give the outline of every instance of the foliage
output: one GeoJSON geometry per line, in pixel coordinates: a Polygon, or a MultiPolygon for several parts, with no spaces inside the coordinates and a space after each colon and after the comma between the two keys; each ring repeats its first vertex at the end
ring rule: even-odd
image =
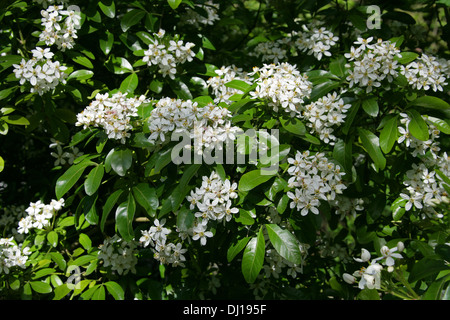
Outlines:
{"type": "Polygon", "coordinates": [[[450,9],[447,1],[381,1],[361,4],[355,1],[240,0],[220,1],[188,0],[127,1],[117,0],[84,1],[4,0],[0,17],[0,231],[0,296],[4,299],[76,300],[133,299],[448,299],[450,295],[449,162],[450,107],[449,100],[450,67],[448,43],[450,9]]]}

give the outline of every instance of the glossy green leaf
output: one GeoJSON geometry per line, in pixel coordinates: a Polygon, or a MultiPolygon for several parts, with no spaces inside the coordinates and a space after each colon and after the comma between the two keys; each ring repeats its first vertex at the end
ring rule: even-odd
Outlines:
{"type": "Polygon", "coordinates": [[[258,232],[257,236],[251,238],[247,244],[244,251],[242,261],[241,268],[244,278],[247,283],[252,283],[255,281],[261,270],[263,265],[265,253],[265,244],[263,232],[261,227],[258,232]]]}
{"type": "Polygon", "coordinates": [[[346,175],[347,175],[351,176],[352,172],[352,167],[353,163],[352,156],[352,150],[353,142],[352,140],[345,142],[344,140],[340,139],[335,143],[335,145],[333,149],[333,158],[338,161],[342,169],[345,171],[346,175]]]}
{"type": "Polygon", "coordinates": [[[175,10],[176,9],[177,9],[180,4],[181,4],[182,0],[167,0],[167,1],[171,8],[175,10]]]}
{"type": "Polygon", "coordinates": [[[127,200],[121,203],[116,210],[116,217],[115,215],[117,229],[122,238],[126,241],[131,241],[134,237],[134,232],[132,226],[136,208],[135,200],[131,192],[128,194],[127,200]]]}
{"type": "Polygon", "coordinates": [[[51,246],[56,247],[58,243],[58,233],[52,230],[47,235],[47,240],[51,246]]]}
{"type": "Polygon", "coordinates": [[[410,121],[408,125],[408,131],[416,138],[422,141],[427,141],[429,138],[429,132],[428,127],[425,121],[418,111],[414,110],[415,109],[411,109],[407,111],[407,112],[410,117],[410,121]]]}
{"type": "Polygon", "coordinates": [[[228,250],[227,253],[227,261],[230,262],[245,248],[250,239],[250,237],[246,237],[237,241],[237,243],[231,245],[228,250]]]}
{"type": "Polygon", "coordinates": [[[363,147],[367,152],[374,163],[377,169],[383,170],[386,165],[386,160],[380,148],[379,139],[375,134],[368,130],[360,128],[358,128],[359,136],[362,143],[363,147]]]}
{"type": "Polygon", "coordinates": [[[397,140],[398,134],[398,127],[397,123],[398,121],[398,117],[394,116],[386,122],[383,128],[380,133],[380,145],[381,149],[385,154],[390,152],[392,148],[397,140]]]}
{"type": "Polygon", "coordinates": [[[119,91],[123,93],[133,93],[136,88],[137,88],[138,84],[138,77],[136,73],[132,73],[126,77],[121,83],[120,86],[119,91]]]}
{"type": "Polygon", "coordinates": [[[0,155],[0,171],[1,173],[4,169],[4,167],[5,163],[4,160],[0,155]]]}
{"type": "Polygon", "coordinates": [[[437,127],[438,130],[445,134],[450,134],[450,124],[448,121],[434,117],[429,116],[428,119],[433,125],[437,127]]]}
{"type": "Polygon", "coordinates": [[[119,189],[120,190],[117,190],[112,194],[108,197],[103,207],[101,220],[100,224],[100,228],[103,233],[105,225],[105,224],[110,213],[120,197],[124,191],[119,189]]]}
{"type": "Polygon", "coordinates": [[[31,287],[35,292],[43,294],[47,294],[52,292],[52,288],[51,285],[45,282],[41,281],[31,281],[30,283],[31,287]]]}
{"type": "Polygon", "coordinates": [[[275,171],[266,171],[259,169],[258,169],[246,173],[242,176],[239,182],[238,189],[243,192],[252,190],[253,189],[259,185],[271,179],[276,173],[275,171]]]}
{"type": "Polygon", "coordinates": [[[100,8],[105,15],[110,18],[114,18],[115,16],[115,4],[114,0],[101,0],[98,4],[100,8]]]}
{"type": "Polygon", "coordinates": [[[232,80],[224,84],[226,87],[236,89],[241,91],[244,92],[250,88],[252,86],[246,82],[242,80],[232,80]]]}
{"type": "Polygon", "coordinates": [[[116,282],[112,281],[109,281],[104,283],[108,292],[113,296],[115,300],[124,300],[125,296],[125,293],[122,287],[116,282]]]}
{"type": "Polygon", "coordinates": [[[282,257],[291,262],[297,264],[301,264],[302,260],[301,252],[299,247],[299,243],[293,234],[289,231],[281,228],[275,224],[265,224],[266,228],[268,232],[269,238],[272,244],[276,250],[282,257]]]}
{"type": "Polygon", "coordinates": [[[331,73],[341,78],[345,76],[345,69],[346,71],[345,65],[347,62],[345,57],[344,56],[340,56],[340,57],[333,59],[330,63],[329,68],[331,73]]]}
{"type": "Polygon", "coordinates": [[[86,160],[72,166],[62,175],[58,179],[56,183],[55,190],[56,197],[59,199],[65,195],[75,184],[79,180],[86,168],[91,165],[97,165],[90,161],[86,160]]]}
{"type": "Polygon", "coordinates": [[[111,32],[107,31],[105,32],[106,38],[102,37],[99,40],[99,44],[101,49],[105,55],[108,55],[110,53],[113,46],[114,40],[114,36],[111,32]]]}
{"type": "Polygon", "coordinates": [[[129,28],[130,28],[140,22],[141,19],[145,16],[146,12],[142,10],[138,9],[133,9],[129,11],[121,18],[120,25],[123,32],[127,32],[129,28]]]}
{"type": "Polygon", "coordinates": [[[87,176],[87,177],[84,184],[85,191],[87,195],[93,195],[98,189],[101,184],[104,174],[104,168],[103,164],[100,164],[91,169],[91,170],[87,176]]]}
{"type": "Polygon", "coordinates": [[[141,205],[144,209],[150,216],[154,217],[157,209],[159,205],[159,201],[155,189],[150,187],[147,183],[140,183],[132,188],[133,195],[138,204],[141,205]]]}
{"type": "Polygon", "coordinates": [[[330,80],[325,82],[324,82],[314,86],[311,92],[310,99],[311,101],[315,101],[329,93],[331,91],[337,88],[341,85],[339,82],[330,80]]]}
{"type": "Polygon", "coordinates": [[[12,115],[7,115],[0,118],[0,120],[4,121],[10,124],[17,125],[22,125],[26,126],[30,125],[30,123],[28,119],[24,117],[19,115],[11,114],[12,115]]]}
{"type": "Polygon", "coordinates": [[[83,233],[80,233],[79,238],[79,242],[83,247],[85,250],[89,250],[92,246],[92,241],[89,237],[89,236],[83,233]]]}
{"type": "Polygon", "coordinates": [[[379,108],[377,100],[379,99],[376,97],[371,97],[371,98],[363,100],[362,103],[362,107],[365,112],[369,115],[373,117],[375,117],[377,116],[379,112],[379,108]]]}
{"type": "Polygon", "coordinates": [[[113,152],[110,159],[111,163],[111,168],[120,176],[125,176],[126,172],[131,168],[133,158],[132,151],[129,149],[118,149],[113,152]]]}
{"type": "Polygon", "coordinates": [[[306,128],[302,121],[300,119],[296,118],[291,118],[285,119],[287,118],[280,117],[279,120],[283,128],[292,133],[300,136],[304,136],[306,132],[306,128]]]}

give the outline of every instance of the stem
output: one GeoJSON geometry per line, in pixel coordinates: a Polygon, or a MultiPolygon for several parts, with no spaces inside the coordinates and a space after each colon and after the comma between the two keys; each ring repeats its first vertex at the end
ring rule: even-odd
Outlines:
{"type": "Polygon", "coordinates": [[[416,299],[416,300],[420,299],[420,297],[412,288],[406,279],[404,278],[403,273],[401,270],[396,269],[395,272],[396,279],[401,282],[411,295],[412,299],[416,299]]]}

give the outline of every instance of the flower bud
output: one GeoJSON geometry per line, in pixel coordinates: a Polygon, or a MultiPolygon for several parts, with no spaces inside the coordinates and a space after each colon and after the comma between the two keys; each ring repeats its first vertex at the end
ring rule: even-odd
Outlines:
{"type": "Polygon", "coordinates": [[[346,283],[350,284],[354,284],[356,282],[356,278],[353,276],[347,273],[344,273],[343,275],[343,279],[346,283]]]}
{"type": "Polygon", "coordinates": [[[399,241],[397,244],[398,252],[402,252],[403,251],[405,247],[403,242],[399,241]]]}

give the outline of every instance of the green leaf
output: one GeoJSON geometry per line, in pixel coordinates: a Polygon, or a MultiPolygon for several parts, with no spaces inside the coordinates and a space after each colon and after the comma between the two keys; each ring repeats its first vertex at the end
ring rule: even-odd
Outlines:
{"type": "Polygon", "coordinates": [[[358,293],[357,298],[361,300],[380,300],[380,297],[378,291],[375,289],[370,289],[366,288],[362,290],[358,293]]]}
{"type": "Polygon", "coordinates": [[[397,124],[398,120],[398,116],[394,116],[386,122],[383,128],[380,133],[380,145],[381,149],[385,154],[389,153],[397,140],[398,134],[398,128],[397,124]]]}
{"type": "Polygon", "coordinates": [[[422,96],[412,101],[407,105],[410,106],[417,106],[425,108],[437,110],[448,111],[449,108],[450,110],[450,104],[443,100],[437,97],[431,96],[422,96]]]}
{"type": "Polygon", "coordinates": [[[428,119],[433,125],[437,127],[437,129],[446,134],[450,134],[450,126],[449,122],[438,118],[429,116],[428,119]]]}
{"type": "Polygon", "coordinates": [[[94,69],[92,68],[94,67],[92,63],[88,58],[84,56],[79,55],[73,58],[72,57],[72,61],[76,63],[81,65],[90,69],[94,69]]]}
{"type": "Polygon", "coordinates": [[[102,232],[104,231],[104,227],[109,214],[110,213],[117,202],[123,192],[124,191],[119,189],[114,192],[114,193],[110,195],[106,201],[102,211],[102,216],[100,224],[100,228],[102,232]]]}
{"type": "Polygon", "coordinates": [[[104,283],[108,292],[113,296],[115,300],[124,300],[124,291],[122,287],[117,283],[113,281],[109,281],[104,283]]]}
{"type": "Polygon", "coordinates": [[[376,97],[371,97],[371,98],[363,100],[362,105],[363,110],[369,115],[373,117],[375,117],[377,116],[379,112],[379,108],[377,100],[379,99],[376,97]]]}
{"type": "Polygon", "coordinates": [[[28,119],[22,116],[18,115],[7,115],[0,118],[0,119],[10,124],[17,125],[22,125],[26,126],[30,125],[30,123],[28,119]]]}
{"type": "Polygon", "coordinates": [[[398,61],[399,63],[404,65],[409,63],[413,61],[419,56],[417,53],[411,52],[401,52],[401,56],[403,57],[399,57],[395,56],[394,59],[398,61]]]}
{"type": "Polygon", "coordinates": [[[440,271],[448,269],[448,265],[447,267],[443,260],[437,260],[425,258],[414,264],[411,270],[408,280],[411,284],[412,283],[430,276],[437,275],[440,271]]]}
{"type": "Polygon", "coordinates": [[[145,16],[146,12],[142,10],[138,9],[132,9],[132,10],[126,13],[122,18],[120,24],[121,28],[124,33],[130,28],[140,22],[141,19],[145,16]]]}
{"type": "Polygon", "coordinates": [[[180,4],[181,4],[182,0],[167,0],[167,1],[171,8],[175,10],[176,9],[177,9],[180,4]]]}
{"type": "Polygon", "coordinates": [[[90,299],[91,300],[105,300],[106,295],[105,288],[103,284],[98,284],[100,285],[95,286],[96,290],[93,293],[90,299]]]}
{"type": "Polygon", "coordinates": [[[315,101],[341,85],[339,82],[330,80],[319,84],[313,87],[312,91],[311,92],[310,99],[311,101],[315,101]]]}
{"type": "Polygon", "coordinates": [[[54,247],[56,247],[58,243],[58,235],[55,231],[51,230],[47,235],[47,241],[54,247]]]}
{"type": "Polygon", "coordinates": [[[72,72],[68,77],[67,80],[68,81],[73,79],[78,81],[90,79],[94,74],[94,72],[90,70],[82,69],[72,72]]]}
{"type": "Polygon", "coordinates": [[[98,4],[100,8],[105,15],[110,18],[114,18],[115,16],[115,4],[113,0],[103,0],[98,3],[98,4]]]}
{"type": "Polygon", "coordinates": [[[157,209],[159,205],[159,201],[155,189],[150,187],[147,183],[141,183],[131,188],[135,199],[144,209],[151,217],[154,217],[157,209]]]}
{"type": "Polygon", "coordinates": [[[104,168],[103,164],[99,164],[92,169],[87,176],[86,180],[85,181],[84,186],[86,194],[90,196],[94,194],[98,189],[101,184],[104,174],[104,168]]]}
{"type": "Polygon", "coordinates": [[[105,55],[108,55],[110,52],[112,48],[114,41],[114,35],[108,31],[105,32],[106,38],[107,39],[101,38],[99,40],[99,44],[101,49],[105,55]]]}
{"type": "Polygon", "coordinates": [[[253,283],[256,279],[262,268],[264,260],[265,252],[265,243],[261,225],[257,237],[252,237],[247,244],[244,251],[242,260],[241,269],[244,277],[247,283],[253,283]]]}
{"type": "Polygon", "coordinates": [[[269,238],[272,244],[276,250],[282,257],[291,262],[297,264],[301,264],[302,260],[302,257],[298,242],[294,235],[290,231],[281,228],[275,224],[265,224],[266,228],[268,232],[269,238]]]}
{"type": "Polygon", "coordinates": [[[163,90],[164,82],[160,81],[156,79],[155,79],[150,83],[149,88],[150,90],[158,94],[159,93],[163,90]]]}
{"type": "Polygon", "coordinates": [[[4,164],[5,164],[4,160],[0,155],[0,171],[1,173],[4,169],[4,164]]]}
{"type": "Polygon", "coordinates": [[[135,200],[132,194],[133,193],[129,193],[127,200],[120,204],[116,210],[116,225],[117,229],[122,237],[126,241],[131,241],[134,237],[134,233],[132,225],[135,213],[136,207],[135,200]]]}
{"type": "Polygon", "coordinates": [[[338,161],[342,169],[345,171],[346,175],[350,176],[351,178],[352,172],[352,164],[353,166],[352,157],[352,145],[353,145],[352,141],[347,141],[346,143],[343,139],[339,139],[335,144],[333,151],[333,158],[338,161]]]}
{"type": "Polygon", "coordinates": [[[51,285],[45,282],[41,281],[31,281],[30,283],[31,287],[35,292],[43,294],[47,294],[52,292],[52,288],[51,285]]]}
{"type": "Polygon", "coordinates": [[[367,129],[358,128],[359,136],[363,146],[373,161],[377,169],[382,170],[386,167],[386,160],[383,155],[379,143],[379,138],[375,134],[370,131],[366,130],[367,129]]]}
{"type": "Polygon", "coordinates": [[[244,92],[250,88],[252,86],[246,82],[242,80],[232,80],[226,83],[225,84],[226,87],[236,89],[241,91],[244,92]]]}
{"type": "Polygon", "coordinates": [[[67,193],[75,184],[80,178],[86,168],[91,165],[96,165],[95,163],[88,160],[86,160],[72,166],[62,175],[58,179],[56,183],[55,190],[56,197],[59,199],[67,193]]]}
{"type": "Polygon", "coordinates": [[[188,208],[187,207],[183,207],[178,211],[177,216],[177,226],[179,230],[183,230],[185,231],[191,228],[193,224],[195,219],[194,212],[188,208]]]}
{"type": "Polygon", "coordinates": [[[263,170],[259,169],[245,173],[240,179],[238,189],[243,192],[252,190],[253,189],[259,185],[271,179],[276,173],[276,172],[265,171],[264,170],[265,174],[262,174],[263,170]]]}
{"type": "Polygon", "coordinates": [[[112,154],[110,159],[111,163],[111,168],[120,176],[125,176],[127,170],[131,168],[132,162],[132,151],[129,149],[116,149],[112,154]]]}
{"type": "Polygon", "coordinates": [[[330,63],[329,68],[331,73],[341,78],[345,76],[345,69],[346,71],[345,65],[347,62],[345,57],[344,56],[340,56],[340,57],[333,59],[330,63]]]}
{"type": "Polygon", "coordinates": [[[429,134],[428,127],[425,121],[418,111],[414,110],[415,109],[411,109],[407,111],[407,112],[410,117],[410,121],[408,125],[408,129],[411,134],[416,138],[422,141],[427,141],[429,138],[429,134]]]}
{"type": "Polygon", "coordinates": [[[296,118],[291,118],[287,119],[280,117],[279,120],[283,128],[287,130],[289,132],[300,136],[304,136],[306,132],[306,128],[302,121],[300,119],[296,118]]]}
{"type": "Polygon", "coordinates": [[[122,82],[120,86],[119,91],[123,93],[133,93],[136,88],[137,88],[138,84],[138,76],[134,73],[132,73],[126,77],[122,82]]]}
{"type": "Polygon", "coordinates": [[[57,265],[61,271],[65,271],[67,263],[66,262],[62,254],[58,252],[50,252],[51,258],[57,265]]]}
{"type": "Polygon", "coordinates": [[[231,245],[228,250],[227,253],[227,258],[228,262],[231,262],[246,246],[250,239],[250,237],[246,237],[241,239],[236,243],[231,245]]]}
{"type": "Polygon", "coordinates": [[[83,247],[85,250],[89,250],[92,246],[92,241],[89,237],[89,236],[83,233],[80,233],[79,238],[79,242],[83,247]]]}

